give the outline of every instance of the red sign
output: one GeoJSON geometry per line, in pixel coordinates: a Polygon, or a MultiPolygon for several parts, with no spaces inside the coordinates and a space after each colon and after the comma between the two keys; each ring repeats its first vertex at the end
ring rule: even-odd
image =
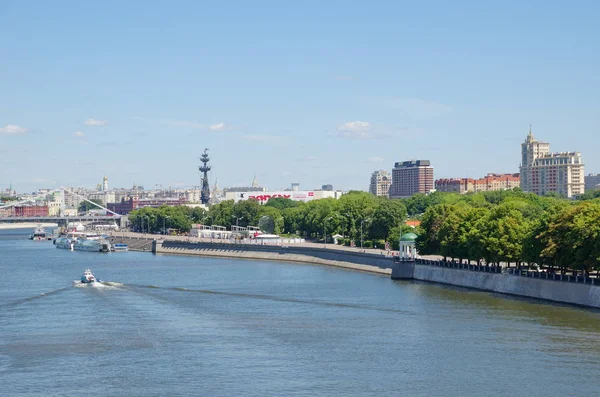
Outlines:
{"type": "Polygon", "coordinates": [[[289,198],[292,196],[287,194],[286,195],[278,194],[274,194],[272,195],[265,195],[249,196],[249,199],[254,199],[262,202],[263,201],[267,201],[271,198],[289,198]]]}

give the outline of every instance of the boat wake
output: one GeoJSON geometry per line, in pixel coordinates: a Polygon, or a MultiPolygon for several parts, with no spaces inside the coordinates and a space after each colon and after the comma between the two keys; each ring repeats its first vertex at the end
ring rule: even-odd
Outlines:
{"type": "Polygon", "coordinates": [[[69,289],[69,287],[64,287],[58,289],[46,292],[40,293],[40,294],[25,298],[1,304],[0,303],[0,308],[15,306],[25,303],[33,301],[49,296],[63,292],[69,289]]]}
{"type": "Polygon", "coordinates": [[[196,293],[212,295],[217,295],[242,298],[266,300],[281,302],[306,304],[318,306],[361,309],[382,312],[387,312],[409,314],[414,314],[409,311],[400,309],[381,307],[372,306],[360,304],[343,303],[335,302],[330,302],[319,300],[310,300],[282,297],[267,295],[229,292],[209,290],[182,288],[184,287],[159,287],[151,285],[121,284],[125,287],[131,287],[139,289],[155,289],[166,290],[189,293],[196,293]]]}
{"type": "Polygon", "coordinates": [[[73,287],[78,288],[86,288],[109,289],[117,289],[123,285],[122,283],[106,281],[99,281],[91,283],[83,283],[79,280],[73,280],[73,287]]]}

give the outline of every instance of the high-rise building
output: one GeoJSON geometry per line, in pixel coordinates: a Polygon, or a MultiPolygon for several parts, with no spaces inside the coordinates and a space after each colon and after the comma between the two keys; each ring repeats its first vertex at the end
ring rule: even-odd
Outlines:
{"type": "Polygon", "coordinates": [[[586,176],[585,177],[585,192],[591,191],[600,190],[600,174],[590,174],[586,176]]]}
{"type": "Polygon", "coordinates": [[[372,173],[370,181],[369,192],[375,196],[388,197],[391,184],[392,180],[391,176],[389,172],[384,170],[379,170],[372,173]]]}
{"type": "Polygon", "coordinates": [[[417,193],[422,193],[427,194],[434,189],[433,170],[429,160],[412,160],[395,163],[392,173],[392,183],[390,187],[389,194],[389,198],[398,198],[409,197],[417,193]]]}
{"type": "Polygon", "coordinates": [[[568,197],[572,197],[580,195],[584,193],[584,166],[580,152],[566,152],[550,153],[550,147],[549,143],[538,141],[535,140],[530,128],[529,134],[526,139],[522,144],[521,156],[520,179],[520,186],[525,191],[543,195],[549,192],[555,192],[562,196],[568,197]]]}

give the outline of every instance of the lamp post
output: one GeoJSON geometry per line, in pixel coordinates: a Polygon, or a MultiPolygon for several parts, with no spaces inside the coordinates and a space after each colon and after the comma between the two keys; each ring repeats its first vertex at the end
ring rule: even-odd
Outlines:
{"type": "Polygon", "coordinates": [[[361,251],[363,248],[363,224],[364,222],[368,222],[370,219],[371,218],[367,218],[365,219],[361,219],[361,251]]]}
{"type": "Polygon", "coordinates": [[[332,217],[327,217],[329,218],[324,219],[324,223],[323,227],[324,233],[323,231],[324,241],[324,247],[325,249],[327,244],[326,237],[327,237],[326,230],[326,225],[327,221],[332,219],[332,217]]]}
{"type": "Polygon", "coordinates": [[[245,217],[237,217],[233,215],[231,216],[236,219],[236,227],[239,227],[239,220],[243,219],[245,217]]]}
{"type": "Polygon", "coordinates": [[[165,216],[164,218],[163,216],[163,235],[166,235],[166,231],[165,222],[167,218],[171,218],[169,216],[165,216]]]}

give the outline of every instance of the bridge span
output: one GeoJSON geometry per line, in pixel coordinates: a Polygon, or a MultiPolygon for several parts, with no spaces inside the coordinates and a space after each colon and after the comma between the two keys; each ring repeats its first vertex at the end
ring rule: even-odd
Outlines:
{"type": "Polygon", "coordinates": [[[121,228],[127,227],[127,216],[117,216],[101,215],[99,216],[85,216],[67,217],[63,216],[57,217],[46,216],[36,217],[0,217],[0,223],[56,223],[60,226],[67,226],[68,223],[81,222],[81,223],[100,222],[113,221],[121,228]]]}

